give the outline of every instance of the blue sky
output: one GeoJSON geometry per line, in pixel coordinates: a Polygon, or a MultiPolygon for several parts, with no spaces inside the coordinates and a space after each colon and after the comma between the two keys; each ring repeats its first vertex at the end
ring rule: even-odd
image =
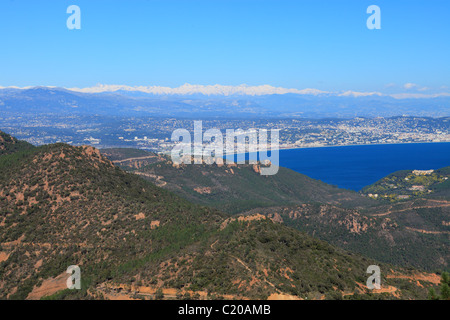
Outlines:
{"type": "Polygon", "coordinates": [[[45,85],[69,87],[86,87],[98,84],[155,85],[174,87],[184,84],[260,85],[265,84],[290,88],[313,88],[332,91],[345,90],[395,92],[411,91],[432,92],[450,92],[450,0],[421,1],[407,0],[340,0],[289,1],[283,0],[74,0],[1,0],[0,5],[0,86],[24,86],[45,85]],[[77,4],[81,9],[82,30],[67,30],[67,6],[77,4]],[[381,30],[367,30],[367,7],[374,4],[381,8],[381,30]]]}

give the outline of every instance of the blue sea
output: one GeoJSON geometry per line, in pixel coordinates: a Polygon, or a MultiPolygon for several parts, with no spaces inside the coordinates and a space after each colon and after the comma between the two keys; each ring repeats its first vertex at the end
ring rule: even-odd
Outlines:
{"type": "Polygon", "coordinates": [[[375,182],[389,174],[398,170],[429,169],[435,169],[450,166],[450,143],[413,143],[411,144],[395,144],[328,147],[296,149],[280,150],[280,166],[286,167],[315,179],[321,180],[329,184],[336,185],[342,188],[358,191],[364,187],[375,182]]]}

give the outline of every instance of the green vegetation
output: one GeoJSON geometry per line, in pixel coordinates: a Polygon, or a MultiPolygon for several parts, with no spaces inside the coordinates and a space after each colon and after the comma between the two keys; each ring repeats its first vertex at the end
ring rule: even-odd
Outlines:
{"type": "MultiPolygon", "coordinates": [[[[143,295],[128,288],[139,286],[156,289],[154,299],[170,298],[163,290],[169,288],[186,298],[198,298],[206,291],[210,298],[217,297],[263,299],[274,293],[288,294],[308,299],[325,297],[334,299],[349,297],[362,299],[385,298],[409,298],[426,297],[431,284],[426,282],[423,288],[412,283],[392,296],[372,294],[358,285],[367,279],[367,265],[378,264],[384,270],[393,270],[399,274],[408,274],[408,271],[351,253],[259,215],[238,218],[210,208],[191,203],[115,166],[93,148],[56,144],[0,156],[0,240],[2,256],[0,275],[3,280],[0,287],[0,299],[25,299],[45,281],[63,274],[69,265],[80,265],[82,272],[82,290],[62,290],[44,295],[48,299],[104,299],[110,292],[107,286],[115,286],[119,293],[142,299],[143,295]]],[[[387,277],[382,280],[388,286],[400,281],[387,277]]],[[[248,169],[243,175],[251,178],[252,168],[248,169]]]]}
{"type": "Polygon", "coordinates": [[[371,197],[384,201],[395,202],[410,199],[415,199],[426,196],[445,196],[450,199],[450,167],[440,169],[429,172],[424,172],[408,170],[398,171],[393,173],[371,185],[362,189],[362,193],[371,197]]]}
{"type": "MultiPolygon", "coordinates": [[[[375,200],[351,191],[339,189],[282,167],[276,176],[261,176],[252,165],[227,166],[207,165],[188,165],[176,167],[166,158],[158,162],[138,169],[127,167],[127,169],[138,174],[142,177],[195,203],[212,207],[233,214],[245,212],[252,213],[261,213],[277,219],[292,227],[347,250],[367,256],[377,260],[407,267],[414,267],[430,271],[449,270],[449,237],[450,227],[448,219],[450,204],[442,196],[444,192],[435,192],[412,199],[390,202],[375,200]]],[[[449,167],[434,171],[431,175],[416,175],[409,171],[401,171],[389,176],[389,181],[409,181],[404,179],[409,176],[414,183],[434,180],[438,177],[445,182],[429,186],[434,187],[442,186],[446,183],[445,177],[450,171],[449,167]]]]}
{"type": "Polygon", "coordinates": [[[439,287],[439,290],[440,294],[437,294],[435,288],[430,288],[429,290],[429,294],[428,296],[430,300],[450,300],[450,277],[448,273],[444,271],[441,276],[441,283],[439,287]]]}
{"type": "Polygon", "coordinates": [[[222,166],[201,164],[174,167],[171,161],[167,159],[135,170],[143,177],[193,202],[213,207],[231,214],[241,213],[257,207],[269,207],[285,205],[294,205],[306,203],[332,203],[344,206],[369,206],[376,202],[359,195],[354,191],[340,189],[285,168],[281,168],[277,174],[272,176],[261,176],[259,172],[259,165],[222,166]]]}
{"type": "Polygon", "coordinates": [[[15,138],[1,131],[0,132],[0,156],[2,155],[11,154],[20,151],[28,150],[33,148],[34,147],[30,144],[24,141],[18,140],[15,138]]]}

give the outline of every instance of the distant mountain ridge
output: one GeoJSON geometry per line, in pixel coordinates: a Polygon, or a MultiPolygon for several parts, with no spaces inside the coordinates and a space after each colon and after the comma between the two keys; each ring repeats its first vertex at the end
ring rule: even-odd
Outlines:
{"type": "Polygon", "coordinates": [[[117,115],[140,116],[168,116],[192,118],[199,117],[224,117],[237,118],[246,117],[265,118],[301,117],[320,118],[329,117],[348,118],[360,116],[367,117],[381,116],[385,117],[406,115],[415,116],[428,116],[437,117],[450,116],[450,96],[441,96],[422,98],[396,99],[392,97],[373,94],[365,95],[318,93],[314,91],[306,91],[300,94],[291,92],[270,94],[252,95],[233,94],[229,95],[208,95],[200,93],[184,94],[156,94],[137,91],[118,90],[109,92],[87,93],[60,88],[46,87],[35,87],[26,89],[8,88],[0,89],[0,109],[10,113],[43,113],[117,115]]]}
{"type": "Polygon", "coordinates": [[[400,99],[406,98],[445,97],[450,96],[450,93],[444,92],[429,94],[423,93],[410,93],[386,94],[374,91],[370,92],[361,92],[349,90],[339,92],[327,91],[311,88],[300,89],[290,88],[276,87],[269,85],[260,85],[252,86],[244,84],[234,86],[230,85],[197,85],[187,83],[178,87],[148,86],[107,85],[99,84],[93,87],[79,88],[69,88],[70,90],[88,93],[121,92],[126,92],[130,94],[169,95],[195,95],[218,96],[253,96],[293,94],[302,95],[327,96],[356,97],[381,96],[388,96],[400,99]]]}

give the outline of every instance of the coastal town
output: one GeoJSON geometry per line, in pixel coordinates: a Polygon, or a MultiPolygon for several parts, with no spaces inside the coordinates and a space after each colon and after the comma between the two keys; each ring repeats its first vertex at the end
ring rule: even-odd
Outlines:
{"type": "MultiPolygon", "coordinates": [[[[406,117],[378,118],[328,119],[233,119],[202,119],[203,130],[219,129],[225,137],[226,129],[240,129],[246,134],[262,129],[279,131],[279,149],[356,145],[443,142],[450,142],[450,117],[437,118],[419,117],[406,117]]],[[[17,116],[4,114],[0,116],[0,125],[10,133],[35,145],[39,145],[60,142],[76,145],[90,145],[100,148],[121,147],[136,148],[158,152],[166,152],[172,149],[177,142],[172,141],[172,133],[177,129],[185,129],[193,133],[194,119],[119,117],[89,116],[74,115],[70,116],[59,116],[42,114],[38,116],[28,115],[17,116]]],[[[245,143],[250,139],[246,138],[245,143]]]]}

